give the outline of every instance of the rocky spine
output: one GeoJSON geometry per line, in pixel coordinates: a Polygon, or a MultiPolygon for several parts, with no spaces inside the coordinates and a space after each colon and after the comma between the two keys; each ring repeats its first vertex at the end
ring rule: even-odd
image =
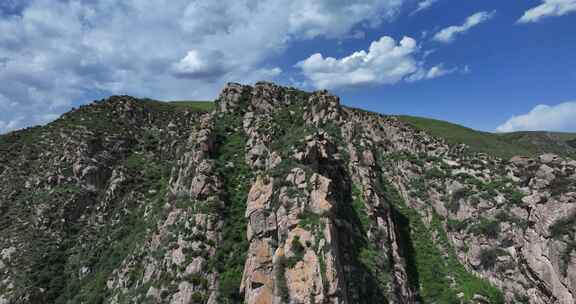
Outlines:
{"type": "Polygon", "coordinates": [[[392,117],[343,107],[337,97],[325,91],[309,93],[262,82],[252,86],[228,84],[219,95],[213,112],[193,111],[119,96],[70,112],[51,126],[19,133],[4,140],[0,165],[1,215],[0,303],[428,303],[574,303],[576,296],[576,161],[546,153],[537,158],[514,157],[511,161],[469,151],[465,145],[453,146],[392,117]]]}

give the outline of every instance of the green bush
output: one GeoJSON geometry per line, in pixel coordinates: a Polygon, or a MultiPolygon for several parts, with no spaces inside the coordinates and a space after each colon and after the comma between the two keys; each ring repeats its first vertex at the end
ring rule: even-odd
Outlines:
{"type": "Polygon", "coordinates": [[[566,235],[570,235],[574,236],[576,233],[576,213],[573,214],[565,218],[560,219],[550,226],[550,231],[553,238],[558,239],[562,239],[566,235]]]}
{"type": "Polygon", "coordinates": [[[229,304],[242,303],[243,298],[239,291],[239,287],[241,283],[242,276],[240,272],[236,271],[222,273],[220,277],[219,286],[219,294],[218,303],[229,304]]]}
{"type": "Polygon", "coordinates": [[[565,277],[566,275],[567,277],[567,270],[572,258],[572,253],[576,251],[576,240],[573,239],[567,243],[566,247],[562,253],[561,258],[562,263],[561,265],[561,269],[565,277]]]}
{"type": "Polygon", "coordinates": [[[572,186],[575,185],[573,181],[566,177],[561,176],[557,176],[551,183],[549,187],[550,187],[551,195],[556,196],[569,191],[572,186]]]}
{"type": "Polygon", "coordinates": [[[521,228],[526,228],[528,224],[526,220],[513,215],[508,211],[502,210],[497,213],[495,217],[498,221],[503,222],[507,222],[512,223],[517,225],[521,228]]]}
{"type": "Polygon", "coordinates": [[[447,222],[447,227],[448,231],[455,232],[465,230],[468,226],[469,225],[468,221],[462,221],[450,219],[448,219],[447,222]]]}
{"type": "Polygon", "coordinates": [[[484,269],[489,270],[493,269],[496,264],[498,256],[501,254],[499,249],[491,248],[489,249],[482,249],[479,254],[480,264],[484,269]]]}
{"type": "Polygon", "coordinates": [[[183,278],[185,279],[185,280],[191,283],[195,286],[199,286],[205,289],[208,287],[208,280],[202,275],[198,273],[192,273],[183,278]]]}
{"type": "Polygon", "coordinates": [[[489,238],[493,239],[497,238],[499,233],[500,233],[500,227],[499,222],[493,220],[485,219],[487,218],[483,218],[477,223],[472,225],[469,230],[472,233],[476,235],[483,235],[489,238]]]}
{"type": "Polygon", "coordinates": [[[514,190],[509,188],[505,191],[504,195],[508,202],[514,205],[521,205],[522,203],[522,199],[525,195],[521,192],[517,190],[514,190]]]}
{"type": "Polygon", "coordinates": [[[471,190],[466,187],[465,187],[454,191],[452,194],[452,201],[458,202],[459,200],[467,198],[470,194],[471,196],[471,190]]]}
{"type": "Polygon", "coordinates": [[[435,179],[444,179],[446,175],[443,171],[436,167],[434,167],[431,169],[426,171],[425,174],[426,179],[430,180],[435,179]]]}
{"type": "Polygon", "coordinates": [[[194,292],[192,295],[192,303],[196,304],[197,303],[203,303],[205,298],[203,293],[199,292],[194,292]]]}
{"type": "Polygon", "coordinates": [[[422,200],[426,200],[428,198],[427,196],[427,192],[426,183],[424,179],[425,178],[415,178],[410,181],[410,183],[411,191],[414,195],[422,200]]]}
{"type": "Polygon", "coordinates": [[[305,211],[301,213],[298,215],[299,221],[298,225],[303,228],[307,229],[309,231],[313,231],[320,227],[321,225],[321,219],[319,215],[306,210],[305,211]]]}
{"type": "Polygon", "coordinates": [[[447,210],[451,212],[452,213],[457,213],[460,209],[460,202],[457,200],[451,199],[447,201],[444,204],[447,210]]]}
{"type": "Polygon", "coordinates": [[[302,261],[305,253],[305,247],[301,244],[299,236],[294,236],[291,243],[291,247],[292,251],[295,255],[291,257],[286,259],[286,263],[285,264],[288,268],[292,268],[300,261],[302,261]]]}
{"type": "Polygon", "coordinates": [[[276,283],[278,287],[279,291],[279,294],[284,303],[289,303],[290,298],[289,295],[289,291],[285,275],[287,264],[286,258],[284,256],[280,256],[277,261],[277,263],[275,269],[275,275],[276,283]]]}
{"type": "Polygon", "coordinates": [[[516,295],[518,294],[514,295],[514,303],[519,304],[529,304],[530,302],[530,297],[526,295],[516,295]]]}
{"type": "Polygon", "coordinates": [[[312,131],[306,124],[303,117],[305,108],[300,104],[294,104],[279,110],[274,113],[271,119],[271,130],[263,131],[270,134],[275,138],[271,145],[271,149],[275,151],[279,151],[284,158],[290,155],[293,148],[301,142],[305,137],[307,135],[312,133],[312,131]]]}
{"type": "Polygon", "coordinates": [[[365,206],[364,201],[362,198],[362,193],[358,187],[354,185],[353,186],[352,190],[353,196],[352,206],[358,217],[362,226],[362,229],[366,231],[369,227],[371,221],[366,211],[366,207],[365,206]]]}
{"type": "Polygon", "coordinates": [[[572,252],[576,250],[576,213],[574,213],[569,216],[565,218],[558,220],[554,224],[550,226],[550,231],[551,235],[554,239],[562,241],[566,243],[566,246],[562,253],[561,257],[562,263],[562,270],[565,274],[571,259],[572,252]]]}

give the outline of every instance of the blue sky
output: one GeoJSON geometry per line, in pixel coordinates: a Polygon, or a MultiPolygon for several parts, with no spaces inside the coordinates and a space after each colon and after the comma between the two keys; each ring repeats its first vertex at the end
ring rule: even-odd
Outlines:
{"type": "Polygon", "coordinates": [[[49,121],[72,107],[113,94],[123,94],[167,100],[180,99],[214,99],[225,82],[232,81],[250,83],[260,80],[269,80],[309,90],[327,88],[341,97],[344,104],[383,113],[415,115],[447,120],[485,131],[546,130],[576,131],[576,0],[495,1],[401,0],[298,0],[287,2],[279,0],[242,0],[238,1],[174,0],[167,6],[164,1],[101,1],[7,0],[0,4],[0,133],[49,121]]]}

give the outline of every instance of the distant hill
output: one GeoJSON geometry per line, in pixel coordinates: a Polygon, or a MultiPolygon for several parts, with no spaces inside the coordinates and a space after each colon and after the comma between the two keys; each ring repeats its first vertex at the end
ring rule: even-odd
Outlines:
{"type": "Polygon", "coordinates": [[[459,125],[444,121],[427,118],[418,117],[403,115],[395,116],[402,121],[408,123],[414,127],[425,131],[435,136],[443,138],[450,144],[456,144],[463,143],[469,146],[473,151],[491,154],[497,156],[504,158],[509,158],[515,155],[533,156],[540,153],[555,153],[560,155],[573,157],[576,153],[576,133],[569,133],[538,131],[503,133],[492,133],[479,131],[459,125]]]}

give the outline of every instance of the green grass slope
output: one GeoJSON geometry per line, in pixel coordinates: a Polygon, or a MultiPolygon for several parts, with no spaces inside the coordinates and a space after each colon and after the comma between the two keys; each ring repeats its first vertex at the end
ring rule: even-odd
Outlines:
{"type": "Polygon", "coordinates": [[[549,152],[566,155],[574,157],[576,154],[576,133],[549,132],[545,131],[526,131],[522,132],[517,132],[501,134],[499,135],[509,141],[534,147],[539,152],[549,152]]]}
{"type": "Polygon", "coordinates": [[[196,112],[209,112],[213,110],[216,104],[212,101],[158,101],[150,99],[142,99],[141,102],[145,104],[146,107],[152,108],[158,110],[163,110],[167,111],[174,110],[190,110],[196,112]]]}
{"type": "Polygon", "coordinates": [[[167,102],[172,106],[189,108],[198,111],[204,112],[209,112],[213,110],[215,106],[215,102],[211,101],[171,101],[167,102]]]}
{"type": "Polygon", "coordinates": [[[576,145],[572,144],[576,141],[576,133],[564,133],[539,131],[531,132],[493,133],[479,131],[455,124],[444,121],[427,118],[417,117],[404,115],[394,116],[402,121],[407,123],[416,128],[427,132],[434,136],[443,138],[450,144],[458,144],[462,143],[468,145],[472,151],[477,152],[485,153],[504,158],[509,158],[516,155],[531,156],[548,152],[573,157],[576,155],[576,145]]]}

